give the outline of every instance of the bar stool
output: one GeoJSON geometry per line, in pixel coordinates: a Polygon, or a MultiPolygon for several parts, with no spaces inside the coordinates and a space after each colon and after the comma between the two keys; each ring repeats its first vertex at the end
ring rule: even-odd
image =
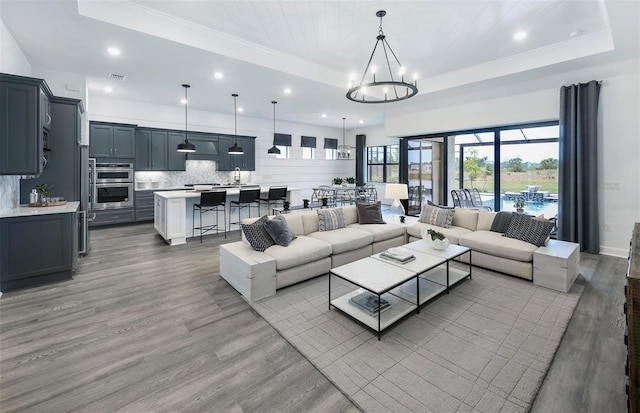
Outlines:
{"type": "Polygon", "coordinates": [[[285,199],[286,201],[287,186],[282,187],[270,187],[267,198],[259,198],[259,204],[261,205],[265,203],[267,204],[267,213],[269,212],[271,205],[275,205],[277,207],[279,202],[282,202],[284,204],[285,199]]]}
{"type": "Polygon", "coordinates": [[[193,205],[192,212],[192,232],[195,237],[195,230],[200,229],[200,241],[202,244],[202,238],[203,234],[216,228],[216,235],[219,231],[218,212],[221,211],[223,212],[224,225],[223,230],[226,239],[227,232],[226,227],[226,217],[225,213],[226,197],[226,190],[221,191],[212,191],[202,192],[200,195],[200,202],[193,205]],[[202,225],[202,214],[212,211],[214,211],[216,222],[214,225],[202,225]],[[199,209],[199,227],[195,227],[195,210],[199,209]]]}
{"type": "Polygon", "coordinates": [[[230,201],[229,216],[229,227],[232,224],[236,224],[240,225],[241,221],[241,210],[244,208],[249,208],[249,217],[251,217],[251,206],[256,205],[258,208],[258,215],[260,212],[260,206],[259,202],[260,192],[260,188],[256,188],[254,189],[240,189],[238,199],[237,201],[230,201]],[[231,216],[233,207],[237,208],[238,212],[238,222],[231,222],[231,216]]]}

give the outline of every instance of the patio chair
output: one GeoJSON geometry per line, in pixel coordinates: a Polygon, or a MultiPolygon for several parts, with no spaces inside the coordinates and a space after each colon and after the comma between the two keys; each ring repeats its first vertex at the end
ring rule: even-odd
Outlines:
{"type": "Polygon", "coordinates": [[[477,188],[473,188],[469,189],[464,189],[465,192],[473,207],[478,208],[483,210],[492,211],[492,208],[486,205],[484,205],[479,192],[477,188]]]}

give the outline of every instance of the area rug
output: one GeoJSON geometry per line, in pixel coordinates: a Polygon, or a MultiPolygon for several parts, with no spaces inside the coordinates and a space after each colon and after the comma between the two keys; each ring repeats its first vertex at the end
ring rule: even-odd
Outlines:
{"type": "MultiPolygon", "coordinates": [[[[322,276],[278,291],[276,295],[251,304],[253,308],[262,316],[344,393],[365,412],[524,412],[528,410],[544,378],[584,288],[584,282],[580,276],[568,294],[536,286],[527,281],[481,269],[474,268],[473,279],[465,281],[422,308],[420,313],[408,317],[388,330],[379,342],[376,334],[337,310],[328,308],[328,275],[322,276]]],[[[332,298],[355,288],[332,276],[332,298]]]]}

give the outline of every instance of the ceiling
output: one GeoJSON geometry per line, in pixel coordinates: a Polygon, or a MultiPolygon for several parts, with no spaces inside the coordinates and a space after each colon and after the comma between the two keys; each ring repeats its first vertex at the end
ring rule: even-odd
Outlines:
{"type": "Polygon", "coordinates": [[[33,67],[86,75],[89,97],[107,95],[104,86],[112,86],[110,97],[177,106],[184,93],[181,84],[190,83],[189,107],[212,112],[233,113],[232,93],[239,93],[238,106],[245,108],[244,115],[265,118],[273,117],[271,101],[278,100],[278,119],[340,128],[344,115],[348,128],[356,126],[361,118],[365,126],[383,123],[385,111],[427,100],[430,94],[459,88],[483,81],[501,79],[508,83],[510,75],[537,70],[562,70],[562,63],[600,56],[603,62],[638,56],[640,2],[592,0],[578,1],[503,0],[487,1],[399,1],[304,1],[257,0],[217,1],[138,0],[124,1],[58,0],[36,1],[0,0],[0,15],[33,67]],[[381,9],[388,11],[382,26],[389,43],[409,74],[418,73],[419,95],[405,102],[369,105],[350,102],[345,97],[349,76],[361,77],[374,45],[380,21],[374,14],[381,9]],[[122,54],[114,58],[105,50],[110,46],[120,47],[122,54]],[[126,75],[125,82],[109,81],[109,73],[126,75]],[[525,30],[528,36],[520,42],[513,39],[514,32],[525,30]],[[224,79],[213,78],[214,71],[224,72],[224,79]]]}

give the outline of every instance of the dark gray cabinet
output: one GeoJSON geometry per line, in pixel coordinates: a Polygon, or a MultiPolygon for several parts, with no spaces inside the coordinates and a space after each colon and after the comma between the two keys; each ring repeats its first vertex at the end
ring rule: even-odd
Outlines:
{"type": "Polygon", "coordinates": [[[219,135],[218,138],[219,158],[218,165],[218,170],[223,171],[232,171],[237,167],[244,171],[251,171],[255,170],[255,137],[239,136],[237,138],[238,145],[242,147],[244,151],[244,155],[232,155],[228,154],[228,149],[235,144],[235,137],[226,135],[219,135]]]}
{"type": "Polygon", "coordinates": [[[90,122],[90,156],[97,158],[134,158],[135,152],[135,126],[131,125],[90,122]]]}
{"type": "Polygon", "coordinates": [[[186,154],[182,152],[177,152],[177,145],[184,141],[184,133],[170,131],[168,135],[167,157],[168,159],[167,169],[170,171],[186,171],[186,154]]]}
{"type": "Polygon", "coordinates": [[[135,222],[150,221],[154,221],[154,190],[150,190],[148,191],[135,191],[135,222]]]}
{"type": "Polygon", "coordinates": [[[135,171],[163,171],[168,169],[167,145],[168,139],[168,131],[154,130],[136,129],[136,136],[135,165],[135,171]]]}
{"type": "Polygon", "coordinates": [[[42,173],[44,165],[43,151],[44,141],[52,118],[49,112],[49,99],[51,93],[44,80],[4,74],[0,74],[0,174],[7,175],[37,175],[42,173]],[[47,120],[47,125],[43,124],[47,120]]]}
{"type": "Polygon", "coordinates": [[[94,219],[88,224],[93,227],[98,226],[127,223],[135,222],[135,212],[134,208],[126,208],[124,209],[102,210],[94,210],[93,212],[95,215],[94,219]]]}
{"type": "Polygon", "coordinates": [[[190,153],[187,155],[187,159],[192,160],[208,160],[219,161],[219,144],[218,135],[203,133],[189,133],[188,136],[189,141],[195,145],[196,149],[196,153],[190,153]]]}
{"type": "Polygon", "coordinates": [[[33,216],[17,217],[0,219],[0,250],[3,258],[0,262],[0,290],[4,292],[72,278],[73,266],[77,256],[76,247],[77,224],[76,213],[64,213],[33,216]]]}

